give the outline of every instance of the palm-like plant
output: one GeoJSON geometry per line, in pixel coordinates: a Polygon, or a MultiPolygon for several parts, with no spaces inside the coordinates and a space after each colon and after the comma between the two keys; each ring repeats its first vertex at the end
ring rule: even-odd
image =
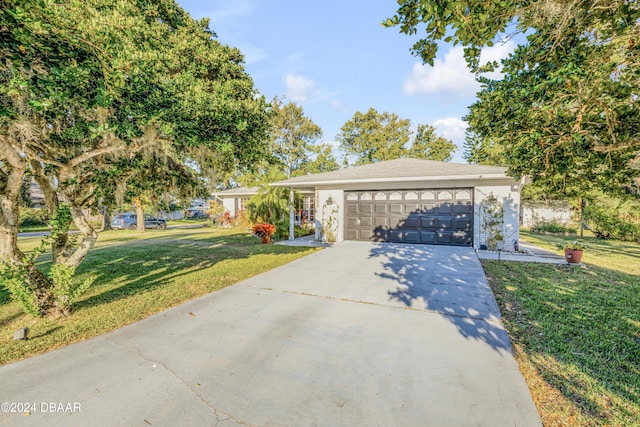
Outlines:
{"type": "Polygon", "coordinates": [[[288,214],[289,206],[288,207],[289,189],[281,187],[272,187],[268,183],[286,179],[286,175],[273,166],[261,180],[259,192],[249,200],[247,207],[249,218],[252,222],[261,222],[274,223],[280,220],[288,214]]]}

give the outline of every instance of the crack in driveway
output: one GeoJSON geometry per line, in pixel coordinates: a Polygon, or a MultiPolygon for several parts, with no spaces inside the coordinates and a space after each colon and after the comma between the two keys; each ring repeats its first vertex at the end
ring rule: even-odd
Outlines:
{"type": "Polygon", "coordinates": [[[341,298],[305,292],[276,289],[269,287],[263,287],[247,284],[242,285],[254,289],[267,291],[280,292],[292,295],[296,295],[314,297],[328,300],[348,302],[353,303],[370,305],[389,308],[403,310],[407,310],[432,314],[436,314],[449,317],[475,320],[480,321],[484,321],[493,324],[502,326],[502,323],[500,319],[496,319],[486,318],[469,314],[465,315],[450,313],[444,313],[441,311],[429,309],[416,308],[407,306],[403,306],[405,307],[384,304],[376,302],[366,301],[347,298],[341,298]]]}
{"type": "Polygon", "coordinates": [[[154,360],[142,354],[139,348],[137,347],[117,342],[106,336],[104,340],[117,347],[120,347],[134,351],[138,358],[153,364],[153,368],[159,366],[171,375],[180,383],[186,387],[188,391],[209,408],[214,414],[216,418],[216,425],[227,420],[231,420],[239,425],[250,426],[249,424],[237,419],[231,415],[225,413],[214,407],[206,400],[186,381],[182,378],[173,370],[160,361],[154,360]]]}

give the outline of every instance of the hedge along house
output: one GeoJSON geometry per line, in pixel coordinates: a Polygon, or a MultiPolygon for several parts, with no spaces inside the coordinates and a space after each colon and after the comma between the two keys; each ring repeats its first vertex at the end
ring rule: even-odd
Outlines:
{"type": "Polygon", "coordinates": [[[506,175],[504,167],[473,165],[413,159],[397,159],[324,173],[296,177],[270,185],[315,193],[315,211],[316,239],[333,242],[352,240],[471,246],[478,248],[495,245],[498,249],[512,250],[519,237],[520,191],[523,183],[506,175]]]}

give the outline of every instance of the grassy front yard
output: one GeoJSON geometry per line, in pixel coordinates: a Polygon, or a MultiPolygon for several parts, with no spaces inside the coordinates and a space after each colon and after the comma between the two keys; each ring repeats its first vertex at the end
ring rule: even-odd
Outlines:
{"type": "MultiPolygon", "coordinates": [[[[317,249],[276,245],[262,245],[244,230],[198,228],[149,231],[141,235],[134,231],[110,231],[101,233],[98,243],[78,269],[78,280],[93,276],[95,281],[89,290],[75,305],[75,312],[68,318],[58,321],[31,318],[23,314],[17,305],[11,302],[7,290],[0,286],[0,365],[108,332],[197,297],[213,292],[311,253],[317,249]],[[23,327],[30,328],[29,339],[25,341],[13,341],[13,331],[23,327]]],[[[31,238],[19,240],[20,246],[26,250],[33,248],[39,240],[31,238]]],[[[50,260],[50,256],[43,256],[41,261],[45,267],[50,260]]]]}
{"type": "MultiPolygon", "coordinates": [[[[613,241],[599,241],[584,239],[589,246],[584,255],[585,268],[511,262],[483,261],[484,267],[503,314],[504,321],[512,340],[520,368],[526,379],[545,426],[640,426],[640,245],[613,241]]],[[[524,239],[549,249],[555,249],[553,243],[574,238],[531,235],[523,232],[524,239]]]]}

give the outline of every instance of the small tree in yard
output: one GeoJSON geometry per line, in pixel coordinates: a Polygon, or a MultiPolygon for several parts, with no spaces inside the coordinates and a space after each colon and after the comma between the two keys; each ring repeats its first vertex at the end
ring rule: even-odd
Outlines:
{"type": "Polygon", "coordinates": [[[257,194],[250,198],[248,205],[248,216],[250,221],[255,223],[259,222],[276,223],[282,220],[288,213],[289,206],[288,205],[289,189],[282,187],[273,187],[268,184],[286,178],[284,174],[279,171],[277,167],[273,167],[268,171],[267,175],[263,177],[257,194]]]}

